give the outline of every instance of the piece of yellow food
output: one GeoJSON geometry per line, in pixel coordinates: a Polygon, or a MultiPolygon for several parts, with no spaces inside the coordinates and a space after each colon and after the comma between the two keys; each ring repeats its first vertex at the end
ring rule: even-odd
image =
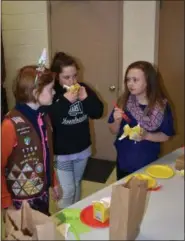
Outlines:
{"type": "Polygon", "coordinates": [[[81,86],[77,83],[74,85],[70,86],[69,91],[73,93],[75,93],[79,91],[80,87],[81,86]]]}
{"type": "Polygon", "coordinates": [[[81,86],[77,83],[71,86],[63,85],[63,89],[64,87],[69,93],[69,91],[73,93],[77,93],[79,90],[81,86]]]}
{"type": "Polygon", "coordinates": [[[138,125],[132,128],[127,124],[128,125],[125,125],[123,129],[123,133],[121,137],[118,139],[121,140],[128,136],[130,140],[137,140],[137,139],[142,132],[144,130],[139,126],[141,125],[138,125]]]}
{"type": "Polygon", "coordinates": [[[124,131],[124,135],[127,136],[131,134],[132,130],[132,128],[129,128],[131,127],[127,124],[126,126],[125,124],[124,131]]]}

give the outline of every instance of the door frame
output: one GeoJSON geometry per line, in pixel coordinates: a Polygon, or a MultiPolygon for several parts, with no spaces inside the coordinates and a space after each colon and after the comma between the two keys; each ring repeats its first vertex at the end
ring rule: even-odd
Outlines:
{"type": "MultiPolygon", "coordinates": [[[[168,44],[169,60],[167,61],[165,60],[166,58],[165,52],[167,51],[167,48],[162,49],[165,44],[166,46],[165,39],[169,38],[169,32],[168,28],[170,25],[169,21],[174,15],[174,10],[172,6],[172,1],[160,1],[159,20],[159,24],[158,55],[158,63],[159,71],[161,72],[163,81],[162,80],[162,85],[166,93],[169,103],[171,107],[174,120],[174,124],[175,134],[169,141],[162,143],[160,156],[163,156],[173,151],[178,148],[184,147],[184,128],[182,127],[184,123],[184,107],[180,110],[175,107],[184,105],[180,102],[179,104],[179,98],[175,96],[179,96],[179,92],[176,93],[173,88],[179,89],[178,88],[185,89],[180,86],[185,84],[181,74],[185,75],[184,74],[182,69],[181,69],[184,64],[184,56],[182,58],[183,62],[182,66],[178,65],[180,69],[177,68],[175,72],[172,69],[171,75],[173,75],[173,79],[177,78],[183,82],[179,84],[177,82],[178,87],[173,84],[171,78],[168,79],[168,75],[166,75],[168,69],[174,60],[177,61],[177,56],[173,60],[172,54],[181,52],[183,56],[184,54],[184,43],[181,37],[183,36],[178,36],[180,40],[180,44],[177,43],[173,47],[171,43],[174,43],[174,39],[168,43],[170,46],[168,44]],[[182,40],[183,46],[180,45],[182,40]],[[182,47],[182,50],[178,49],[182,47]],[[163,32],[164,28],[166,30],[163,32]]],[[[172,27],[173,36],[177,36],[179,32],[183,33],[182,32],[184,26],[180,26],[172,27]]],[[[178,61],[180,61],[181,56],[178,54],[178,61]]],[[[183,1],[178,1],[178,4],[183,3],[183,1]]],[[[180,5],[179,10],[182,9],[180,5]]],[[[181,13],[179,17],[182,17],[181,13]]],[[[184,12],[183,15],[184,17],[184,12]]]]}
{"type": "MultiPolygon", "coordinates": [[[[117,98],[119,97],[119,96],[122,92],[123,88],[122,83],[123,85],[123,13],[124,1],[121,1],[117,0],[119,7],[119,26],[118,45],[118,69],[117,74],[118,72],[118,78],[116,94],[117,98]]],[[[52,16],[51,4],[52,0],[48,0],[50,1],[47,1],[47,13],[48,31],[48,61],[50,65],[52,58],[52,45],[51,26],[51,14],[52,16]]]]}

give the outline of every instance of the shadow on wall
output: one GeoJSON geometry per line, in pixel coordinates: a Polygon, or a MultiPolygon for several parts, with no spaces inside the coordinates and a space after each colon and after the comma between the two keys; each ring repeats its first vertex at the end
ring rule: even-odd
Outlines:
{"type": "Polygon", "coordinates": [[[163,156],[169,153],[169,149],[171,151],[173,151],[180,147],[179,144],[180,142],[182,147],[183,145],[184,147],[184,142],[180,140],[182,139],[181,136],[182,135],[181,131],[181,127],[179,126],[178,125],[177,119],[179,118],[177,114],[175,106],[165,86],[163,77],[160,71],[159,70],[159,75],[161,87],[163,90],[167,98],[172,111],[174,122],[174,126],[175,134],[174,136],[170,138],[170,140],[164,143],[161,143],[161,149],[160,156],[163,156]]]}
{"type": "MultiPolygon", "coordinates": [[[[103,98],[100,92],[97,91],[91,83],[87,82],[84,78],[84,76],[85,68],[80,59],[76,58],[74,59],[76,60],[78,64],[80,69],[79,72],[79,76],[80,82],[82,82],[87,83],[87,84],[97,95],[99,99],[103,102],[104,108],[103,116],[100,118],[103,118],[107,116],[108,114],[108,104],[103,98]]],[[[92,143],[92,151],[93,155],[96,154],[96,145],[95,147],[96,140],[96,136],[95,132],[94,121],[90,119],[89,123],[90,127],[90,131],[92,143]]]]}

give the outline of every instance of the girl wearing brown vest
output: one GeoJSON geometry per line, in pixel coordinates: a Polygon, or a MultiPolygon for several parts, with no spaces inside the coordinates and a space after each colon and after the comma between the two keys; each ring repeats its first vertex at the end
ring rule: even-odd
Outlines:
{"type": "Polygon", "coordinates": [[[7,115],[2,124],[2,158],[1,162],[2,204],[2,208],[9,208],[13,207],[19,209],[21,206],[22,200],[27,200],[32,208],[49,215],[49,202],[48,193],[49,187],[53,187],[52,190],[53,198],[57,201],[60,197],[58,185],[55,175],[53,165],[52,134],[52,130],[48,116],[41,112],[41,106],[51,104],[55,91],[53,90],[54,78],[53,73],[46,69],[44,65],[45,62],[40,61],[39,66],[25,66],[19,70],[15,83],[14,93],[16,101],[16,105],[7,115]]]}

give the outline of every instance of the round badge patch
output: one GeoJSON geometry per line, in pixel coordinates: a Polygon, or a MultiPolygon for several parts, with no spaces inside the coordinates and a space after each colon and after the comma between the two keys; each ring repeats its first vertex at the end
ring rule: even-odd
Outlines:
{"type": "Polygon", "coordinates": [[[38,163],[35,168],[36,173],[41,173],[43,170],[43,164],[42,163],[38,163]]]}
{"type": "Polygon", "coordinates": [[[24,143],[27,145],[29,145],[31,141],[31,138],[27,136],[24,138],[24,143]]]}

